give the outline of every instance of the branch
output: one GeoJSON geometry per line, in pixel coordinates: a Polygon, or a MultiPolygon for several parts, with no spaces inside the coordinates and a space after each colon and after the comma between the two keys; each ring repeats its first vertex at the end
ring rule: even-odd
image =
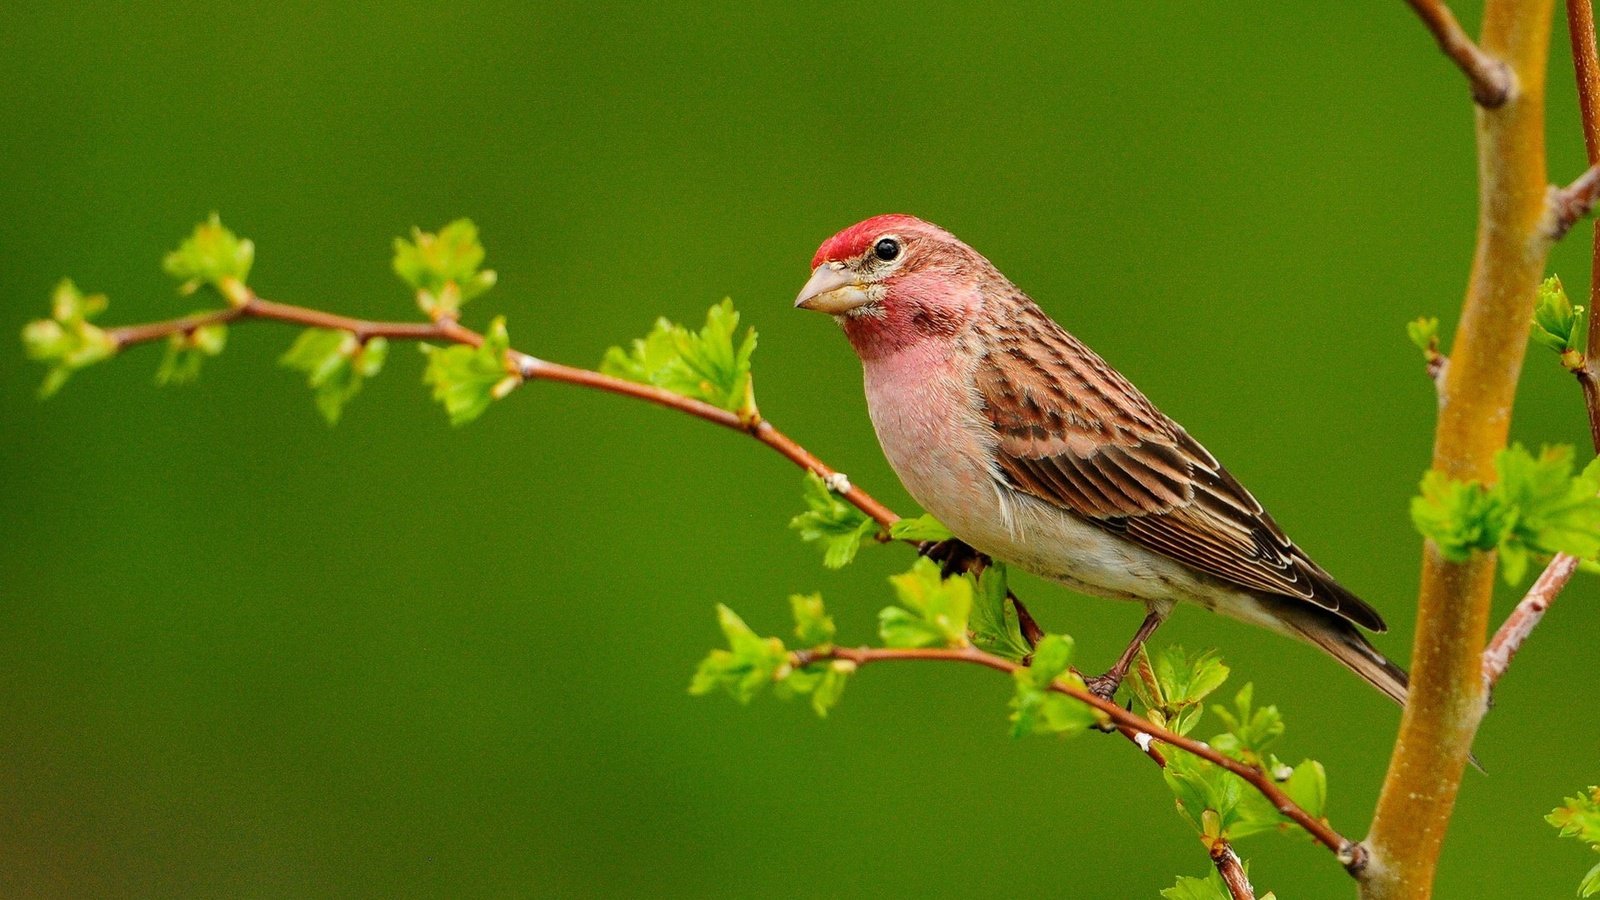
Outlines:
{"type": "Polygon", "coordinates": [[[1580,561],[1568,554],[1558,554],[1551,561],[1495,634],[1483,654],[1482,675],[1486,689],[1493,688],[1508,667],[1513,657],[1575,572],[1580,561]]]}
{"type": "MultiPolygon", "coordinates": [[[[1579,559],[1567,554],[1556,554],[1492,638],[1483,655],[1483,677],[1487,688],[1492,689],[1508,668],[1513,657],[1577,570],[1579,559]]],[[[1566,9],[1588,159],[1592,165],[1600,161],[1600,54],[1597,49],[1591,0],[1567,0],[1566,9]]],[[[1595,303],[1600,301],[1600,227],[1596,228],[1593,242],[1589,316],[1585,354],[1581,364],[1572,370],[1582,388],[1594,451],[1600,455],[1600,374],[1594,362],[1600,355],[1600,323],[1596,317],[1595,303]]]]}
{"type": "Polygon", "coordinates": [[[1502,106],[1511,96],[1514,80],[1511,70],[1505,63],[1483,51],[1468,36],[1449,8],[1440,0],[1407,0],[1436,39],[1441,49],[1469,79],[1474,101],[1483,108],[1492,109],[1502,106]]]}
{"type": "MultiPolygon", "coordinates": [[[[1600,162],[1600,53],[1597,49],[1594,17],[1590,0],[1568,0],[1566,5],[1569,33],[1588,161],[1593,166],[1600,162]]],[[[1593,230],[1589,318],[1584,365],[1574,372],[1584,392],[1593,445],[1600,454],[1600,372],[1596,368],[1596,360],[1600,360],[1600,322],[1596,321],[1597,304],[1600,300],[1600,224],[1593,230]]]]}
{"type": "Polygon", "coordinates": [[[1227,840],[1219,838],[1210,844],[1210,856],[1233,900],[1255,900],[1254,890],[1247,877],[1241,861],[1227,840]]]}
{"type": "MultiPolygon", "coordinates": [[[[1168,730],[1114,703],[1089,692],[1058,680],[1050,684],[1050,690],[1070,697],[1100,711],[1127,737],[1156,762],[1164,766],[1164,758],[1150,750],[1148,743],[1152,739],[1187,751],[1231,772],[1246,781],[1282,814],[1304,829],[1319,843],[1334,853],[1348,871],[1359,874],[1366,861],[1362,848],[1298,805],[1262,770],[1223,754],[1206,744],[1168,730]]],[[[999,656],[987,653],[970,646],[955,648],[849,648],[829,646],[793,652],[790,663],[796,668],[827,660],[844,660],[859,666],[888,661],[939,661],[958,662],[981,666],[1006,673],[1015,673],[1025,667],[999,656]]]]}
{"type": "MultiPolygon", "coordinates": [[[[1544,82],[1553,0],[1487,0],[1483,20],[1482,53],[1506,63],[1517,86],[1497,108],[1486,104],[1476,114],[1480,195],[1477,237],[1473,266],[1443,388],[1432,466],[1448,478],[1487,484],[1495,479],[1494,456],[1505,444],[1535,298],[1550,244],[1545,239],[1547,183],[1544,138],[1544,82]]],[[[1367,842],[1372,862],[1362,873],[1363,898],[1422,900],[1430,895],[1437,862],[1475,734],[1487,707],[1482,665],[1497,561],[1493,553],[1476,553],[1462,564],[1446,560],[1431,542],[1425,542],[1410,694],[1367,842]]],[[[1461,45],[1440,4],[1411,0],[1447,49],[1461,45]]]]}
{"type": "Polygon", "coordinates": [[[1565,188],[1552,188],[1549,193],[1547,223],[1544,230],[1551,240],[1561,240],[1578,221],[1589,214],[1600,199],[1600,164],[1592,166],[1565,188]]]}
{"type": "MultiPolygon", "coordinates": [[[[557,364],[514,350],[507,352],[507,372],[523,379],[559,382],[630,397],[673,409],[735,431],[745,432],[803,469],[813,472],[841,490],[836,492],[884,528],[899,520],[899,516],[761,417],[746,417],[654,386],[618,379],[596,371],[557,364]]],[[[244,288],[241,302],[231,308],[165,321],[106,329],[118,349],[190,332],[204,326],[246,320],[267,320],[350,332],[362,343],[375,338],[446,341],[475,347],[483,344],[484,336],[446,317],[431,323],[370,321],[346,317],[314,309],[265,300],[244,288]]]]}

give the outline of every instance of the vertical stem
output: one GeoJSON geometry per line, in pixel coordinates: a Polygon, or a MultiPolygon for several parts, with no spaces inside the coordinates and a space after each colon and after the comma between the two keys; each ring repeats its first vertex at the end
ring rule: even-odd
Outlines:
{"type": "MultiPolygon", "coordinates": [[[[1553,0],[1487,0],[1480,47],[1510,66],[1516,87],[1503,107],[1476,110],[1480,192],[1478,238],[1461,320],[1442,390],[1432,467],[1455,479],[1493,480],[1493,456],[1505,444],[1536,291],[1549,245],[1539,226],[1545,212],[1544,81],[1553,0]]],[[[1486,698],[1481,669],[1495,569],[1493,554],[1478,554],[1465,563],[1449,563],[1430,543],[1424,550],[1410,696],[1368,840],[1370,859],[1362,880],[1364,898],[1429,898],[1437,860],[1486,698]]]]}
{"type": "MultiPolygon", "coordinates": [[[[1593,165],[1600,161],[1600,106],[1600,56],[1597,52],[1595,27],[1591,0],[1567,0],[1566,11],[1588,162],[1593,165]]],[[[1600,302],[1600,222],[1593,227],[1588,333],[1583,367],[1575,373],[1584,391],[1592,439],[1596,452],[1600,454],[1600,320],[1596,319],[1597,306],[1600,302]]]]}

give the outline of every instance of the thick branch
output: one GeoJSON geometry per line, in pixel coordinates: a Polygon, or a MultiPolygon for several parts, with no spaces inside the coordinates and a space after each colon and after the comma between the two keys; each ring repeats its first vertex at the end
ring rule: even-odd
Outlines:
{"type": "MultiPolygon", "coordinates": [[[[1552,0],[1487,0],[1481,50],[1509,65],[1517,87],[1501,106],[1476,111],[1480,190],[1478,236],[1472,271],[1442,393],[1432,467],[1455,480],[1493,481],[1493,456],[1504,446],[1535,298],[1549,244],[1543,235],[1546,199],[1543,96],[1552,0]]],[[[1429,898],[1436,864],[1475,734],[1486,707],[1482,663],[1495,571],[1494,554],[1477,554],[1464,564],[1447,561],[1430,542],[1425,544],[1410,695],[1368,839],[1371,861],[1362,878],[1364,898],[1429,898]]]]}
{"type": "Polygon", "coordinates": [[[1492,688],[1505,672],[1516,653],[1578,568],[1579,559],[1567,554],[1558,554],[1548,565],[1495,634],[1483,654],[1483,677],[1486,688],[1492,688]]]}
{"type": "MultiPolygon", "coordinates": [[[[838,473],[770,423],[760,419],[751,420],[718,407],[653,386],[619,379],[598,372],[547,361],[513,350],[507,353],[507,371],[524,379],[561,382],[630,397],[670,408],[736,431],[745,432],[799,466],[843,488],[839,494],[885,528],[899,519],[898,515],[858,487],[840,478],[838,473]]],[[[448,318],[430,323],[369,321],[342,316],[314,309],[264,300],[251,293],[242,304],[226,309],[167,321],[113,328],[107,332],[119,349],[188,332],[207,325],[252,319],[276,321],[312,327],[349,331],[362,341],[379,337],[403,340],[439,340],[479,347],[484,336],[448,318]]]]}
{"type": "Polygon", "coordinates": [[[1434,36],[1443,51],[1469,79],[1474,101],[1484,108],[1498,108],[1510,98],[1514,78],[1506,64],[1480,49],[1468,36],[1450,9],[1440,0],[1407,0],[1434,36]]]}
{"type": "Polygon", "coordinates": [[[1254,890],[1247,877],[1242,863],[1229,842],[1224,839],[1218,839],[1210,845],[1210,856],[1233,900],[1255,900],[1254,890]]]}
{"type": "MultiPolygon", "coordinates": [[[[1145,741],[1153,739],[1200,756],[1245,780],[1282,814],[1304,829],[1318,842],[1337,855],[1342,864],[1352,872],[1359,872],[1365,861],[1360,846],[1343,837],[1326,822],[1313,816],[1297,804],[1263,771],[1226,755],[1203,743],[1168,730],[1116,704],[1078,687],[1057,680],[1050,685],[1050,690],[1071,697],[1100,711],[1126,736],[1159,763],[1165,762],[1156,754],[1149,754],[1145,741]]],[[[798,651],[792,654],[792,664],[798,668],[824,660],[845,660],[861,666],[879,662],[928,660],[968,663],[1007,673],[1015,673],[1025,667],[1006,659],[968,646],[957,648],[857,648],[829,647],[798,651]]]]}

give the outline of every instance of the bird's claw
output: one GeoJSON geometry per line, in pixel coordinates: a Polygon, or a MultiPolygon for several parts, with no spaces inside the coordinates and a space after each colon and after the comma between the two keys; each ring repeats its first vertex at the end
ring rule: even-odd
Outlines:
{"type": "Polygon", "coordinates": [[[1123,679],[1120,673],[1108,672],[1098,676],[1085,678],[1084,682],[1089,692],[1108,702],[1114,702],[1116,694],[1123,679]]]}
{"type": "Polygon", "coordinates": [[[958,539],[951,538],[941,541],[924,543],[918,550],[922,555],[940,564],[942,576],[946,578],[980,568],[986,558],[971,546],[958,539]]]}

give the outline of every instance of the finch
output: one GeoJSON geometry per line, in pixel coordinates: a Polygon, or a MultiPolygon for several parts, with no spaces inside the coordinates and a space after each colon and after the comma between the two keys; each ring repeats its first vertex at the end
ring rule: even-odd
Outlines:
{"type": "Polygon", "coordinates": [[[1113,696],[1139,648],[1178,602],[1189,602],[1315,645],[1403,706],[1408,675],[1371,646],[1360,630],[1385,631],[1383,618],[1296,547],[1257,501],[1207,450],[1111,366],[1049,317],[984,257],[938,226],[905,215],[882,215],[847,228],[821,244],[795,306],[833,315],[862,363],[870,418],[886,457],[912,497],[968,545],[991,556],[1086,594],[1143,602],[1148,612],[1133,640],[1109,672],[1088,682],[1101,696],[1113,696]]]}

